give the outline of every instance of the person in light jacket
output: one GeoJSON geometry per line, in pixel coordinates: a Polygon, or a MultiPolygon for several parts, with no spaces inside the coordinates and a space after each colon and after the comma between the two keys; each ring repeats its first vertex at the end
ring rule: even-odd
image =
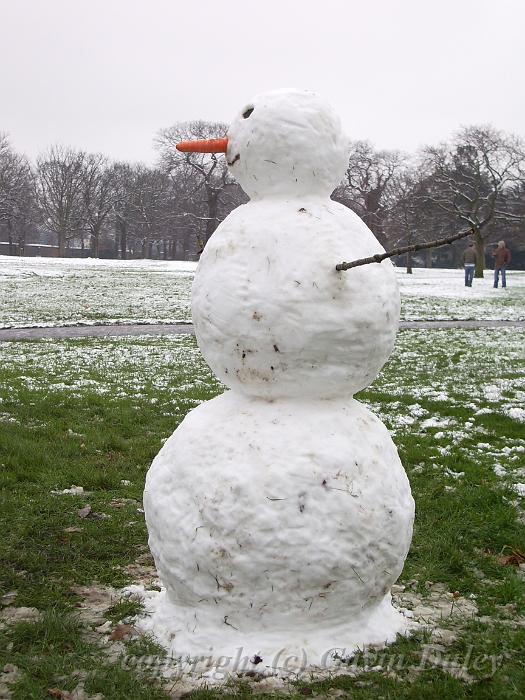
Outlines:
{"type": "Polygon", "coordinates": [[[502,288],[506,288],[506,267],[511,259],[511,255],[509,249],[506,247],[504,239],[498,242],[498,243],[496,248],[492,252],[492,256],[495,258],[494,263],[494,288],[498,288],[499,274],[501,270],[502,288]]]}
{"type": "Polygon", "coordinates": [[[465,274],[465,286],[471,287],[474,275],[476,259],[476,253],[474,245],[474,242],[470,242],[468,247],[465,250],[463,254],[463,259],[465,274]]]}

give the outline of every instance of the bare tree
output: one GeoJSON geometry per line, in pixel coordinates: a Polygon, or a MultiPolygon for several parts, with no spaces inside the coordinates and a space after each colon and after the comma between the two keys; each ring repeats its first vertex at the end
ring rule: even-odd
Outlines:
{"type": "Polygon", "coordinates": [[[445,144],[425,149],[426,161],[431,172],[434,185],[428,199],[445,213],[454,215],[458,221],[470,228],[475,240],[477,256],[476,277],[483,277],[486,235],[490,223],[496,221],[517,221],[518,217],[505,200],[505,193],[520,181],[525,156],[522,142],[517,137],[505,135],[489,126],[464,127],[450,145],[445,144]]]}
{"type": "MultiPolygon", "coordinates": [[[[454,233],[453,218],[433,205],[429,200],[429,193],[433,185],[432,181],[418,162],[397,174],[392,181],[392,189],[391,202],[387,211],[384,227],[389,246],[398,246],[402,244],[409,247],[413,244],[427,242],[437,236],[443,237],[454,233]]],[[[412,250],[406,252],[407,273],[411,275],[413,267],[412,250]]],[[[432,248],[426,248],[426,267],[432,267],[432,248]]]]}
{"type": "MultiPolygon", "coordinates": [[[[390,207],[387,220],[384,224],[388,239],[391,244],[398,245],[403,242],[408,245],[412,244],[422,229],[423,218],[422,213],[421,186],[417,176],[417,172],[407,170],[395,178],[394,184],[395,188],[395,203],[390,207]]],[[[412,256],[409,251],[406,256],[406,274],[412,274],[412,256]]]]}
{"type": "Polygon", "coordinates": [[[170,201],[172,193],[170,178],[159,169],[139,165],[133,168],[133,180],[131,186],[129,208],[132,221],[132,233],[140,242],[143,257],[151,257],[153,245],[160,243],[166,235],[166,230],[173,218],[173,213],[170,207],[170,201]]]}
{"type": "Polygon", "coordinates": [[[100,154],[87,154],[83,160],[82,167],[82,201],[83,219],[90,236],[90,246],[93,257],[99,257],[99,245],[101,232],[115,206],[117,172],[115,167],[109,165],[107,158],[100,154]]]}
{"type": "Polygon", "coordinates": [[[119,257],[119,252],[121,259],[126,259],[128,255],[128,234],[131,221],[132,211],[132,196],[134,181],[134,172],[132,167],[128,163],[120,162],[113,165],[114,173],[114,196],[112,212],[112,216],[114,223],[114,251],[115,257],[119,257]]]}
{"type": "Polygon", "coordinates": [[[183,122],[160,131],[155,143],[160,155],[160,167],[176,181],[184,181],[186,193],[183,211],[179,211],[180,218],[193,218],[192,227],[201,251],[220,222],[230,211],[246,199],[228,171],[226,160],[223,156],[217,154],[181,153],[176,150],[176,144],[183,140],[206,139],[224,137],[227,129],[226,124],[201,121],[183,122]]]}
{"type": "Polygon", "coordinates": [[[14,151],[6,135],[0,134],[0,223],[6,225],[10,255],[16,252],[23,255],[27,228],[33,218],[34,212],[32,193],[32,174],[29,164],[25,158],[14,151]]]}
{"type": "Polygon", "coordinates": [[[59,251],[61,257],[65,256],[66,247],[70,239],[79,234],[83,226],[82,218],[83,214],[82,194],[83,190],[83,169],[86,156],[83,152],[59,146],[53,146],[43,155],[37,159],[36,179],[35,183],[36,199],[42,212],[46,227],[57,235],[59,251]]]}
{"type": "Polygon", "coordinates": [[[356,141],[351,144],[349,162],[344,181],[334,192],[333,198],[350,207],[361,217],[381,242],[385,243],[384,223],[388,209],[391,205],[395,194],[394,181],[396,177],[406,165],[406,157],[398,151],[376,151],[368,141],[356,141]]]}

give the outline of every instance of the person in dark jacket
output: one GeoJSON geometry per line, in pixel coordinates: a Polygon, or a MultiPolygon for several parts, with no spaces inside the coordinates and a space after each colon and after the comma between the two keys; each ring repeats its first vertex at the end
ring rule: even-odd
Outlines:
{"type": "Polygon", "coordinates": [[[474,243],[470,241],[468,248],[464,251],[463,255],[463,259],[465,274],[465,286],[471,287],[474,275],[476,259],[476,253],[474,243]]]}
{"type": "Polygon", "coordinates": [[[501,270],[502,288],[506,288],[506,267],[512,258],[509,249],[505,246],[505,241],[501,240],[491,254],[495,258],[494,265],[494,288],[498,288],[499,274],[501,270]]]}

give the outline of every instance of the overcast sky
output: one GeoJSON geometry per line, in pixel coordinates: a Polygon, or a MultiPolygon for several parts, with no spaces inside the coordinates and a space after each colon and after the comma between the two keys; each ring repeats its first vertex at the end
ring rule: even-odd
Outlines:
{"type": "Polygon", "coordinates": [[[255,93],[280,87],[305,87],[323,94],[338,109],[349,137],[370,140],[378,147],[412,150],[423,144],[445,139],[462,124],[485,123],[525,136],[524,45],[525,1],[517,0],[228,0],[0,0],[0,130],[8,133],[14,146],[32,157],[54,142],[109,154],[113,158],[154,162],[153,138],[158,129],[179,121],[200,118],[227,122],[255,93]]]}

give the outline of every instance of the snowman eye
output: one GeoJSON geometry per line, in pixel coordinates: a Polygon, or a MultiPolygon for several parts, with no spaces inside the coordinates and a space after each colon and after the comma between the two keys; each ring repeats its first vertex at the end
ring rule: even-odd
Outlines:
{"type": "Polygon", "coordinates": [[[254,111],[254,107],[249,107],[242,113],[243,118],[247,119],[253,112],[254,111]]]}

